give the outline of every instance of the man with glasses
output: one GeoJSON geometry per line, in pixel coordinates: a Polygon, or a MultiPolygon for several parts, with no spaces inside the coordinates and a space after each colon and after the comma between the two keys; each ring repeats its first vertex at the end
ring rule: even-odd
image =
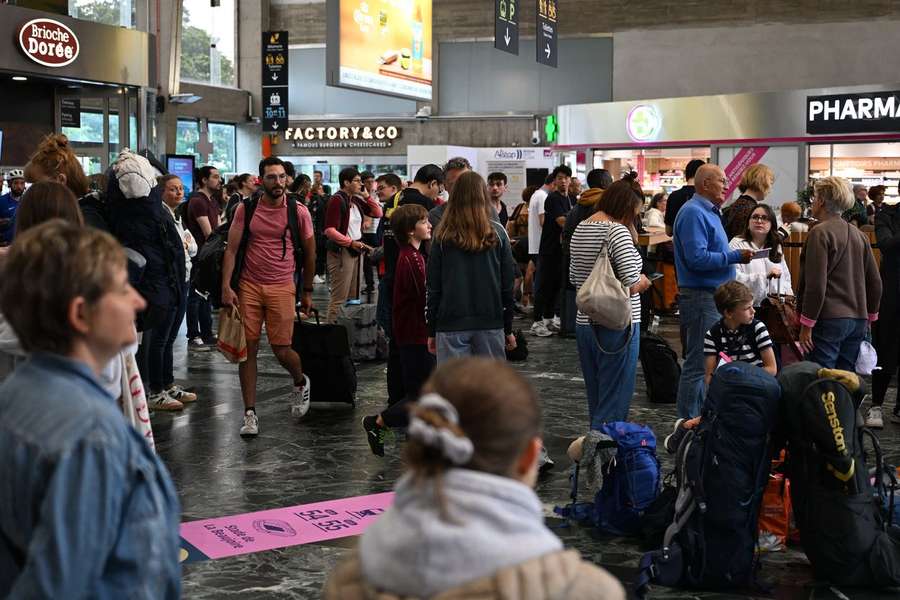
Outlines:
{"type": "Polygon", "coordinates": [[[341,307],[351,298],[358,299],[360,286],[360,256],[371,251],[372,247],[362,241],[362,228],[364,216],[379,218],[383,215],[382,207],[375,197],[362,198],[362,178],[359,172],[353,167],[342,169],[339,175],[341,188],[329,201],[326,212],[325,227],[325,234],[327,238],[327,266],[330,290],[330,299],[327,315],[327,321],[332,324],[336,321],[341,307]]]}
{"type": "Polygon", "coordinates": [[[695,194],[679,211],[674,226],[674,248],[677,278],[679,285],[679,304],[681,324],[685,335],[684,363],[677,394],[677,409],[679,418],[691,418],[699,416],[705,394],[705,373],[703,347],[705,334],[720,318],[713,297],[718,286],[735,278],[734,263],[748,264],[755,253],[749,249],[731,250],[722,223],[720,210],[723,203],[728,182],[722,169],[715,164],[705,164],[698,169],[694,178],[695,194]]]}
{"type": "Polygon", "coordinates": [[[275,357],[293,378],[294,388],[290,395],[291,412],[296,419],[304,416],[310,405],[310,382],[303,372],[299,355],[292,348],[296,303],[296,285],[302,285],[300,312],[308,314],[312,308],[313,277],[315,272],[315,244],[311,217],[306,207],[287,195],[287,176],[282,161],[276,157],[269,157],[260,162],[259,172],[263,185],[263,193],[257,201],[242,202],[235,211],[222,268],[222,304],[227,307],[235,305],[240,309],[247,343],[247,360],[238,365],[244,409],[244,423],[240,430],[241,437],[252,437],[258,434],[259,424],[255,409],[257,376],[257,358],[263,321],[275,357]],[[240,245],[246,228],[250,235],[244,251],[237,292],[230,286],[240,245]],[[296,264],[294,230],[300,238],[298,246],[302,246],[303,265],[296,264]],[[288,212],[296,210],[296,220],[293,224],[288,212]],[[249,228],[245,226],[246,218],[250,220],[249,228]],[[302,271],[302,280],[295,279],[302,271]]]}

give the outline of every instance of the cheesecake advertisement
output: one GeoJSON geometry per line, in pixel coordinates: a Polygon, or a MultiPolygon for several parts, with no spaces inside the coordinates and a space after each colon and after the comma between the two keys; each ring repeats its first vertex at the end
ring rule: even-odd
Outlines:
{"type": "Polygon", "coordinates": [[[432,96],[432,0],[332,0],[329,4],[329,46],[333,38],[331,25],[337,21],[339,41],[339,64],[337,85],[420,100],[430,100],[432,96]]]}

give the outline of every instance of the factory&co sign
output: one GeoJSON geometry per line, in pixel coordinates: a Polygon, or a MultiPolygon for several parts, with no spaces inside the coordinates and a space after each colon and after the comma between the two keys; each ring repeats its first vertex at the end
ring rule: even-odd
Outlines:
{"type": "Polygon", "coordinates": [[[23,25],[18,34],[18,42],[21,49],[32,61],[47,67],[64,67],[75,61],[79,55],[80,44],[74,32],[65,25],[52,19],[41,18],[29,21],[23,25]]]}
{"type": "Polygon", "coordinates": [[[290,141],[294,148],[303,149],[379,148],[389,148],[401,135],[401,128],[392,125],[382,126],[346,125],[348,126],[299,126],[286,129],[284,136],[286,141],[290,141]]]}

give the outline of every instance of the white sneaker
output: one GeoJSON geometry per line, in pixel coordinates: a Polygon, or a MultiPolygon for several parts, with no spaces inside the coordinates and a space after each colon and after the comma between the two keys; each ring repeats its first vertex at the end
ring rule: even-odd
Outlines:
{"type": "Polygon", "coordinates": [[[871,406],[866,415],[865,422],[865,426],[874,429],[881,429],[884,427],[883,416],[883,411],[881,406],[871,406]]]}
{"type": "Polygon", "coordinates": [[[319,275],[315,275],[313,281],[314,284],[322,284],[326,283],[326,279],[319,275]]]}
{"type": "Polygon", "coordinates": [[[258,435],[259,429],[259,420],[254,410],[247,410],[244,415],[244,423],[240,430],[240,435],[243,437],[252,437],[258,435]]]}
{"type": "Polygon", "coordinates": [[[561,320],[559,316],[555,316],[552,320],[552,324],[548,327],[554,330],[554,327],[557,331],[561,330],[561,320]]]}
{"type": "Polygon", "coordinates": [[[548,337],[554,335],[547,327],[543,321],[534,322],[530,330],[530,334],[540,337],[548,337]]]}
{"type": "Polygon", "coordinates": [[[209,346],[203,342],[202,338],[198,337],[191,338],[188,342],[188,349],[192,350],[201,351],[206,351],[211,350],[209,346]]]}
{"type": "Polygon", "coordinates": [[[148,403],[151,410],[158,411],[181,411],[184,407],[182,403],[176,399],[171,397],[164,391],[163,392],[152,394],[148,397],[148,403]]]}
{"type": "Polygon", "coordinates": [[[305,385],[301,388],[294,388],[290,395],[291,407],[291,415],[296,419],[300,419],[306,415],[310,407],[310,388],[311,386],[309,378],[304,374],[305,385]]]}
{"type": "Polygon", "coordinates": [[[184,404],[194,402],[197,400],[197,395],[194,393],[186,390],[177,384],[173,384],[167,389],[165,391],[170,397],[184,404]]]}

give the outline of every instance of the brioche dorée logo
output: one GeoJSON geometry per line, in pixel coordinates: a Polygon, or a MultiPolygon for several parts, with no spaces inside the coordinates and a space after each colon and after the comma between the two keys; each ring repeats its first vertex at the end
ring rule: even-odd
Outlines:
{"type": "Polygon", "coordinates": [[[75,61],[79,54],[80,44],[74,32],[62,23],[51,19],[41,18],[32,20],[24,24],[19,32],[18,39],[20,48],[33,61],[46,67],[64,67],[75,61]]]}

